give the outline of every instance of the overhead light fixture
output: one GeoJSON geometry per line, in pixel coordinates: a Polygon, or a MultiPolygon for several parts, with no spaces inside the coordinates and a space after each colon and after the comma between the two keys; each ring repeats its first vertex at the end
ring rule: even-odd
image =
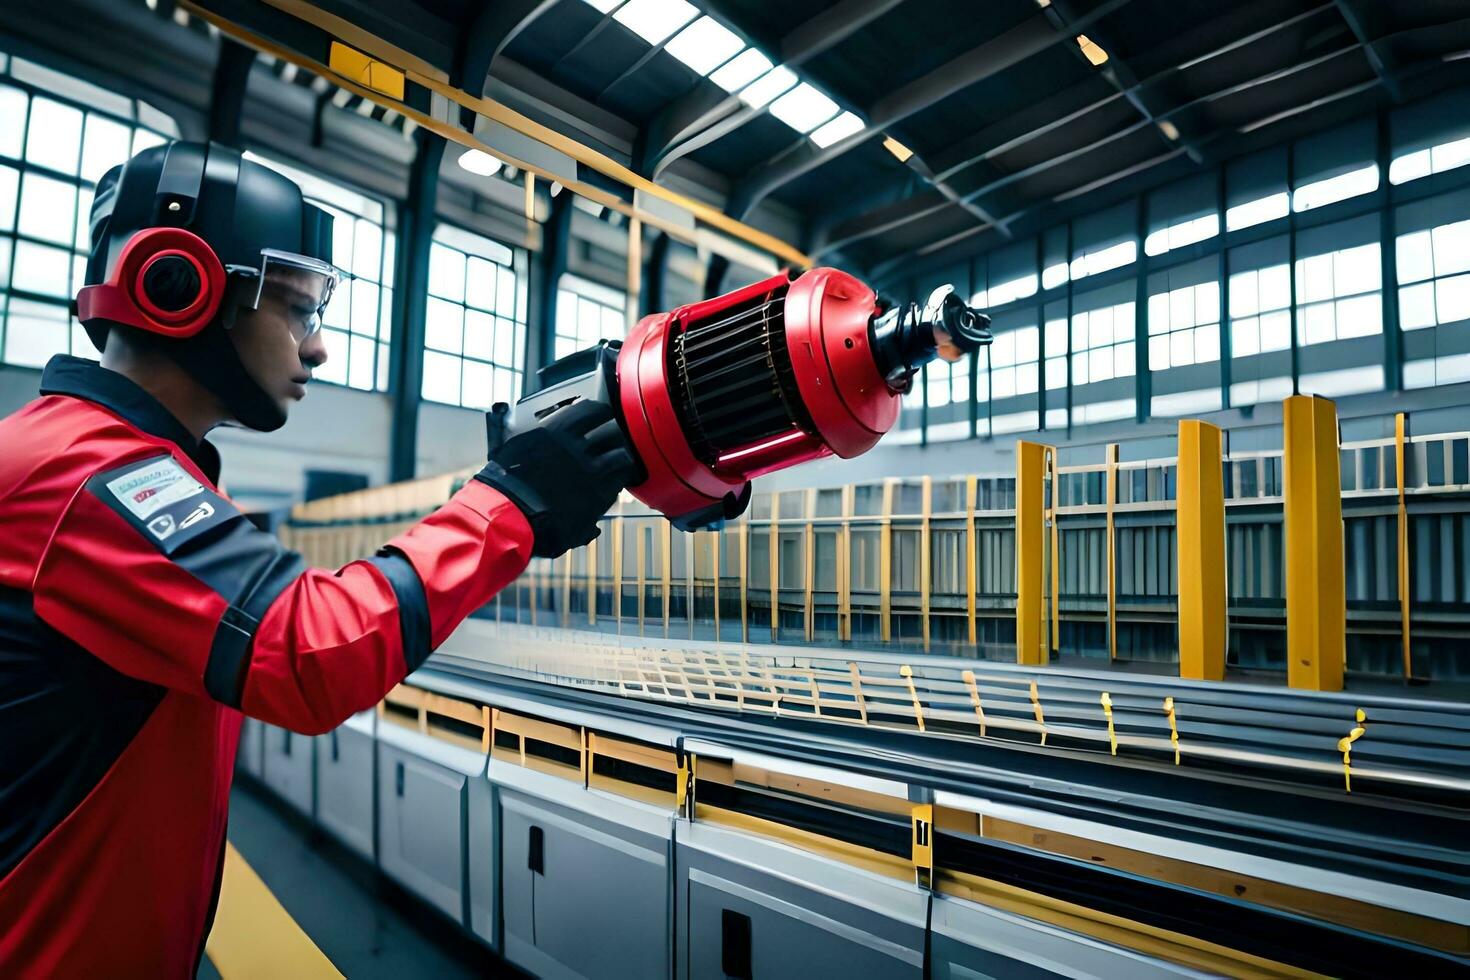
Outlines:
{"type": "Polygon", "coordinates": [[[705,15],[685,28],[664,47],[666,51],[700,75],[706,75],[729,60],[744,48],[744,42],[724,25],[705,15]]]}
{"type": "Polygon", "coordinates": [[[802,82],[772,103],[769,110],[772,115],[804,134],[837,115],[839,108],[833,100],[806,82],[802,82]]]}
{"type": "Polygon", "coordinates": [[[1094,66],[1100,66],[1108,61],[1108,53],[1085,35],[1078,35],[1076,40],[1085,57],[1094,66]]]}
{"type": "Polygon", "coordinates": [[[462,153],[458,159],[459,166],[469,172],[482,176],[493,176],[503,168],[503,162],[497,158],[479,149],[471,148],[462,153]]]}
{"type": "Polygon", "coordinates": [[[685,0],[630,0],[613,14],[615,20],[627,27],[651,44],[658,45],[696,17],[699,10],[685,0]]]}
{"type": "Polygon", "coordinates": [[[1160,131],[1171,141],[1179,141],[1180,135],[1177,126],[1168,120],[1161,120],[1158,124],[1160,131]]]}
{"type": "Polygon", "coordinates": [[[901,163],[906,163],[913,154],[913,151],[889,135],[883,142],[883,146],[901,163]]]}
{"type": "Polygon", "coordinates": [[[563,186],[560,182],[554,181],[550,184],[549,190],[550,196],[553,198],[557,197],[563,190],[563,186]]]}
{"type": "Polygon", "coordinates": [[[863,130],[866,125],[862,118],[849,111],[826,123],[810,134],[811,140],[820,148],[825,148],[863,130]]]}
{"type": "Polygon", "coordinates": [[[734,58],[709,76],[712,81],[728,92],[735,93],[770,70],[774,65],[767,57],[757,50],[750,48],[734,58]]]}
{"type": "Polygon", "coordinates": [[[761,108],[796,84],[798,80],[794,72],[783,66],[778,66],[741,91],[740,100],[753,108],[761,108]]]}

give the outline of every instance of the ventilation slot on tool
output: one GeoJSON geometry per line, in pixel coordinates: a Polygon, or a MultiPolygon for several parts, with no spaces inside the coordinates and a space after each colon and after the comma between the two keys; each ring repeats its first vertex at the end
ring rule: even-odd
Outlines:
{"type": "Polygon", "coordinates": [[[784,308],[787,289],[784,285],[735,307],[719,311],[713,319],[680,324],[670,346],[675,405],[696,457],[711,466],[722,454],[798,428],[809,432],[815,428],[800,399],[786,342],[784,308]]]}

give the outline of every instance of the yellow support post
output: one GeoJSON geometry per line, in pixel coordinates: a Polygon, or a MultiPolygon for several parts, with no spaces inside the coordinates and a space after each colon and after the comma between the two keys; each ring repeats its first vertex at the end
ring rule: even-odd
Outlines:
{"type": "Polygon", "coordinates": [[[597,556],[598,548],[597,541],[595,537],[586,547],[587,574],[586,575],[588,602],[587,614],[589,626],[595,626],[597,621],[598,594],[600,587],[598,572],[598,560],[597,556]]]}
{"type": "Polygon", "coordinates": [[[1225,542],[1225,518],[1222,469],[1222,437],[1220,428],[1198,420],[1181,420],[1178,425],[1176,537],[1178,578],[1179,669],[1182,679],[1224,680],[1227,625],[1225,542]]]}
{"type": "Polygon", "coordinates": [[[709,532],[711,536],[711,560],[713,572],[713,612],[714,634],[716,642],[722,641],[720,626],[720,598],[721,562],[721,544],[722,530],[713,530],[709,532]]]}
{"type": "Polygon", "coordinates": [[[969,476],[966,482],[966,601],[968,644],[972,647],[977,646],[977,591],[978,553],[975,515],[978,493],[978,481],[976,476],[969,476]]]}
{"type": "Polygon", "coordinates": [[[851,574],[851,544],[852,522],[855,510],[855,486],[849,483],[842,489],[842,522],[837,563],[837,569],[839,596],[839,640],[850,641],[852,637],[851,574]]]}
{"type": "Polygon", "coordinates": [[[1107,637],[1110,661],[1115,660],[1117,655],[1116,616],[1116,549],[1115,512],[1117,500],[1117,477],[1119,457],[1119,443],[1107,444],[1105,452],[1106,508],[1106,565],[1107,637]]]}
{"type": "Polygon", "coordinates": [[[1045,578],[1044,573],[1045,528],[1044,483],[1046,468],[1046,446],[1018,440],[1015,524],[1015,561],[1017,584],[1016,616],[1017,664],[1039,666],[1048,662],[1044,613],[1045,578]]]}
{"type": "Polygon", "coordinates": [[[779,527],[780,501],[781,493],[772,491],[771,496],[771,510],[769,526],[769,535],[768,556],[769,562],[770,634],[772,643],[778,642],[779,638],[780,579],[779,574],[780,540],[779,527]]]}
{"type": "Polygon", "coordinates": [[[1339,445],[1335,404],[1329,400],[1313,396],[1291,396],[1284,401],[1284,454],[1283,461],[1288,677],[1290,688],[1335,691],[1342,690],[1345,658],[1345,609],[1344,556],[1339,445]]]}
{"type": "Polygon", "coordinates": [[[749,571],[749,522],[748,518],[739,522],[739,556],[741,627],[741,643],[749,643],[749,616],[748,593],[749,571]]]}
{"type": "Polygon", "coordinates": [[[1408,522],[1406,504],[1406,457],[1407,421],[1405,413],[1395,413],[1395,447],[1397,494],[1397,541],[1398,588],[1401,622],[1403,670],[1405,680],[1412,679],[1410,604],[1410,579],[1408,522]]]}
{"type": "Polygon", "coordinates": [[[1057,519],[1057,510],[1059,495],[1059,482],[1057,474],[1057,449],[1053,446],[1047,448],[1047,473],[1049,492],[1046,496],[1047,502],[1048,545],[1047,562],[1049,570],[1049,648],[1053,651],[1059,651],[1060,630],[1059,608],[1060,574],[1059,523],[1057,519]]]}
{"type": "Polygon", "coordinates": [[[891,641],[892,570],[892,522],[894,501],[895,481],[891,479],[884,482],[882,498],[882,514],[880,526],[879,577],[880,601],[880,639],[885,645],[891,641]]]}
{"type": "Polygon", "coordinates": [[[919,582],[921,602],[922,639],[924,652],[929,653],[931,645],[931,569],[932,555],[931,546],[932,476],[925,475],[922,479],[922,514],[921,518],[919,582]]]}
{"type": "Polygon", "coordinates": [[[671,565],[672,551],[671,541],[672,525],[667,521],[660,521],[661,535],[660,547],[661,555],[661,577],[663,626],[665,639],[669,636],[670,620],[671,565]]]}
{"type": "Polygon", "coordinates": [[[817,490],[810,487],[806,492],[804,501],[807,520],[805,525],[803,542],[804,548],[804,638],[806,643],[812,643],[814,639],[814,601],[815,549],[813,517],[815,517],[817,490]]]}

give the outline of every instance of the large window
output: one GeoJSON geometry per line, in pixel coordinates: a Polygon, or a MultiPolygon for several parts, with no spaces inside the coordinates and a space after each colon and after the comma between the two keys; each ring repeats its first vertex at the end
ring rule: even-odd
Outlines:
{"type": "Polygon", "coordinates": [[[1470,220],[1462,220],[1399,236],[1396,243],[1401,329],[1408,331],[1470,319],[1470,220]]]}
{"type": "Polygon", "coordinates": [[[441,224],[436,228],[430,254],[422,396],[428,400],[469,408],[488,409],[494,402],[516,402],[522,390],[527,304],[523,253],[456,227],[441,224]]]}
{"type": "Polygon", "coordinates": [[[41,367],[56,353],[96,355],[86,335],[69,313],[69,304],[82,284],[90,245],[88,222],[96,182],[110,167],[124,162],[134,153],[178,135],[176,124],[151,107],[22,60],[0,58],[0,359],[12,364],[41,367]]]}
{"type": "Polygon", "coordinates": [[[930,408],[942,407],[951,403],[962,404],[969,402],[970,357],[968,355],[951,364],[937,359],[929,363],[925,370],[928,392],[928,404],[930,408]]]}
{"type": "Polygon", "coordinates": [[[1286,263],[1238,273],[1230,277],[1230,320],[1232,356],[1241,357],[1267,352],[1289,350],[1291,342],[1291,303],[1289,271],[1286,263]]]}
{"type": "Polygon", "coordinates": [[[294,167],[247,152],[247,158],[277,170],[296,182],[308,200],[333,215],[333,263],[346,274],[327,309],[322,328],[328,359],[315,373],[316,379],[364,390],[386,390],[388,385],[393,277],[396,235],[385,227],[385,205],[379,200],[294,167]]]}
{"type": "Polygon", "coordinates": [[[1034,394],[1038,389],[1039,330],[1033,325],[1004,332],[996,332],[989,352],[991,364],[990,391],[995,400],[1021,395],[1034,394]]]}
{"type": "Polygon", "coordinates": [[[1299,346],[1303,346],[1377,334],[1382,330],[1380,289],[1381,271],[1379,243],[1370,243],[1300,259],[1296,262],[1296,286],[1298,306],[1297,335],[1299,346]]]}
{"type": "Polygon", "coordinates": [[[1219,360],[1220,354],[1219,332],[1220,312],[1219,283],[1213,280],[1150,295],[1149,300],[1149,367],[1151,371],[1160,371],[1219,360]]]}
{"type": "Polygon", "coordinates": [[[594,345],[602,339],[621,340],[626,334],[625,294],[572,275],[563,275],[558,285],[555,345],[555,357],[559,358],[594,345]]]}
{"type": "Polygon", "coordinates": [[[1080,385],[1132,376],[1136,373],[1135,302],[1125,302],[1074,314],[1072,320],[1073,384],[1080,385]]]}

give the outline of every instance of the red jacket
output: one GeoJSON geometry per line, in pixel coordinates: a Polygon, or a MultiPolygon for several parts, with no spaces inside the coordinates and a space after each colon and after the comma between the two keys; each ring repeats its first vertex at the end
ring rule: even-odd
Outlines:
{"type": "Polygon", "coordinates": [[[0,956],[0,977],[193,977],[210,926],[221,871],[228,799],[242,713],[306,734],[322,733],[380,700],[463,620],[521,572],[530,557],[532,532],[518,508],[477,480],[371,558],[333,572],[313,569],[247,520],[217,488],[218,455],[207,442],[196,442],[156,400],[122,376],[80,359],[59,356],[45,368],[40,398],[0,422],[0,956]]]}

